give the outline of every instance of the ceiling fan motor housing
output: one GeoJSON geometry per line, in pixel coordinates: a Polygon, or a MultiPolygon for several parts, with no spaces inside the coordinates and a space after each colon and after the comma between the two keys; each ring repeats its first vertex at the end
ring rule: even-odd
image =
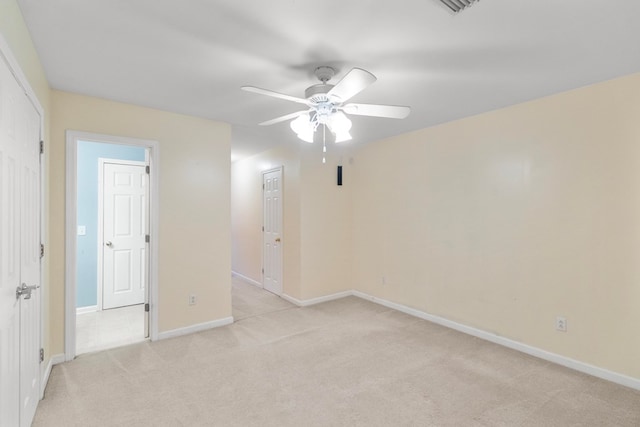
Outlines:
{"type": "Polygon", "coordinates": [[[315,69],[314,73],[317,78],[324,84],[326,84],[335,74],[335,69],[329,66],[320,66],[315,69]]]}
{"type": "Polygon", "coordinates": [[[305,94],[306,98],[311,102],[312,108],[315,113],[315,117],[318,122],[324,124],[328,121],[330,115],[336,111],[336,104],[339,104],[338,100],[328,96],[327,94],[333,87],[333,85],[325,84],[317,84],[306,89],[305,94]]]}
{"type": "Polygon", "coordinates": [[[305,97],[310,101],[315,104],[329,101],[329,97],[326,94],[335,86],[330,84],[317,84],[307,88],[305,91],[305,97]]]}

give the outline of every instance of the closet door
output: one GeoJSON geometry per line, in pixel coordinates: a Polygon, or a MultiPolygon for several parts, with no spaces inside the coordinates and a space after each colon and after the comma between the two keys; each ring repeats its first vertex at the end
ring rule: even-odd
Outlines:
{"type": "Polygon", "coordinates": [[[27,97],[23,95],[19,109],[21,115],[19,119],[22,129],[20,139],[22,141],[20,183],[20,201],[21,241],[20,263],[21,283],[29,287],[30,292],[22,296],[20,302],[20,367],[21,385],[20,389],[21,415],[21,426],[30,426],[36,411],[40,392],[40,306],[41,302],[40,279],[40,155],[39,140],[40,118],[38,113],[27,97]]]}
{"type": "Polygon", "coordinates": [[[20,148],[16,136],[16,118],[15,105],[17,101],[16,81],[0,55],[0,426],[19,426],[20,354],[20,313],[21,301],[16,296],[16,289],[21,285],[20,278],[20,189],[19,185],[20,157],[20,148]]]}
{"type": "Polygon", "coordinates": [[[40,228],[40,119],[39,114],[10,70],[4,59],[0,54],[0,426],[29,426],[33,419],[39,398],[40,380],[39,352],[40,346],[40,228]]]}

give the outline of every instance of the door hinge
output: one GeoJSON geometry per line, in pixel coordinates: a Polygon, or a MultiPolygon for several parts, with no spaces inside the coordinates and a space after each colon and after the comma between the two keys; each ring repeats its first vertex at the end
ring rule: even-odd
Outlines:
{"type": "Polygon", "coordinates": [[[146,164],[145,169],[146,174],[150,174],[150,167],[151,166],[147,165],[146,164]]]}
{"type": "Polygon", "coordinates": [[[41,140],[40,143],[40,153],[43,154],[44,152],[44,141],[41,140]]]}
{"type": "Polygon", "coordinates": [[[44,257],[45,249],[44,244],[41,243],[40,246],[40,258],[43,258],[44,257]]]}
{"type": "Polygon", "coordinates": [[[39,353],[39,361],[42,362],[44,361],[44,349],[42,348],[40,348],[39,353]]]}
{"type": "Polygon", "coordinates": [[[148,235],[145,235],[145,242],[148,243],[150,242],[150,235],[146,234],[148,235]]]}
{"type": "Polygon", "coordinates": [[[262,274],[264,274],[264,268],[262,268],[262,274]]]}
{"type": "Polygon", "coordinates": [[[262,226],[262,230],[264,233],[264,226],[262,226]]]}
{"type": "Polygon", "coordinates": [[[149,303],[145,303],[144,310],[144,311],[148,313],[150,311],[150,307],[149,303]]]}
{"type": "Polygon", "coordinates": [[[265,190],[265,184],[263,184],[262,187],[263,190],[265,190]]]}

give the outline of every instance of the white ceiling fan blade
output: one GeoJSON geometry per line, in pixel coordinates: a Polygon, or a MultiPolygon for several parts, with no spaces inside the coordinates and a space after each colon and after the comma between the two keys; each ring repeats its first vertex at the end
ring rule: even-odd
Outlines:
{"type": "Polygon", "coordinates": [[[341,107],[341,108],[345,113],[355,115],[379,117],[399,119],[405,119],[409,114],[412,108],[405,106],[379,105],[377,104],[362,104],[350,103],[341,107]]]}
{"type": "Polygon", "coordinates": [[[270,120],[260,123],[261,126],[266,126],[274,124],[292,119],[297,117],[303,114],[308,112],[308,110],[303,110],[301,111],[295,112],[293,113],[278,117],[274,119],[270,120]]]}
{"type": "Polygon", "coordinates": [[[349,99],[363,90],[367,87],[374,83],[377,79],[374,75],[367,71],[359,68],[354,68],[342,78],[326,95],[336,97],[342,102],[345,102],[349,99]]]}
{"type": "Polygon", "coordinates": [[[304,104],[309,106],[309,102],[305,99],[283,94],[269,90],[256,87],[252,86],[242,86],[241,89],[245,91],[282,99],[295,102],[304,104]]]}

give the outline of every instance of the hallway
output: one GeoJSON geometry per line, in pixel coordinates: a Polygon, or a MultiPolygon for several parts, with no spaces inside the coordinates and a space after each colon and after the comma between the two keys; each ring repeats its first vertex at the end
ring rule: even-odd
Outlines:
{"type": "Polygon", "coordinates": [[[297,307],[283,299],[248,282],[236,276],[232,276],[232,314],[235,322],[236,321],[264,314],[289,309],[297,307]]]}

